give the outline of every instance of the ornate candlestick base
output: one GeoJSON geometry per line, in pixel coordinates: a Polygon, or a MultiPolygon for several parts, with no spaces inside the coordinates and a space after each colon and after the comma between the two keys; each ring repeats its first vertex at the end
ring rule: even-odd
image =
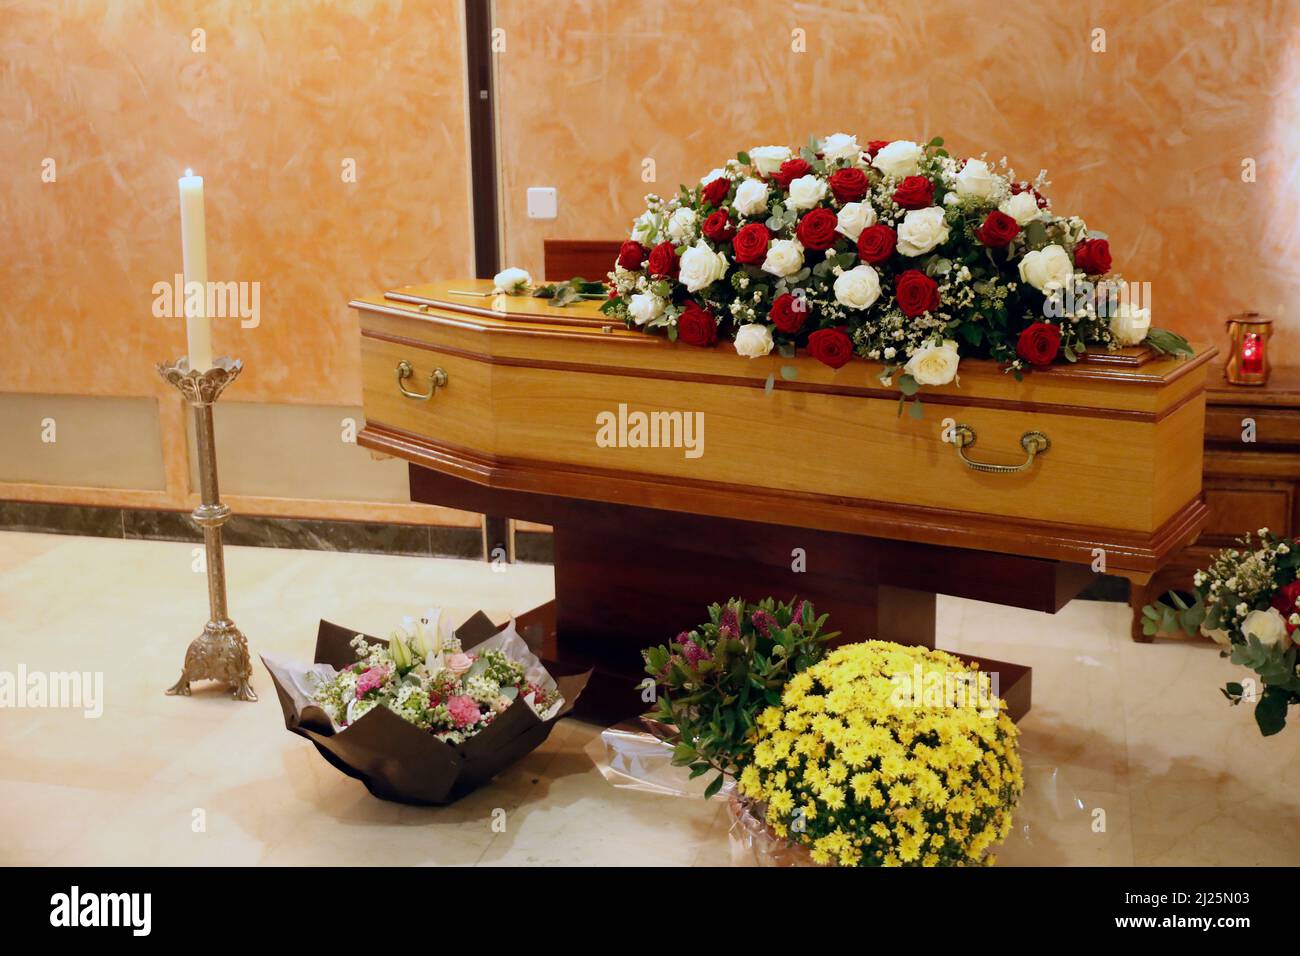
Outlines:
{"type": "Polygon", "coordinates": [[[166,381],[178,388],[195,411],[195,427],[198,450],[201,504],[192,513],[193,520],[204,529],[210,617],[203,631],[188,647],[181,678],[165,692],[169,695],[190,695],[190,682],[197,680],[211,679],[232,685],[234,700],[257,701],[250,682],[252,670],[246,638],[228,617],[224,557],[221,527],[230,517],[230,508],[220,502],[217,474],[213,417],[213,405],[223,391],[242,372],[242,361],[225,358],[216,358],[214,367],[202,372],[191,370],[187,358],[183,357],[170,364],[159,364],[155,367],[166,381]]]}

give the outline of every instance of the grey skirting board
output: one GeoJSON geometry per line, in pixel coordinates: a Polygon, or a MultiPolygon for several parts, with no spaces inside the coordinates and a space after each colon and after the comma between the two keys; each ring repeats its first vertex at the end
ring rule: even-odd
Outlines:
{"type": "MultiPolygon", "coordinates": [[[[451,527],[234,515],[223,528],[225,542],[230,545],[402,555],[420,557],[484,558],[480,529],[451,527]]],[[[0,530],[79,535],[113,538],[194,542],[202,541],[202,531],[185,512],[23,502],[0,499],[0,530]]],[[[516,559],[532,563],[551,563],[553,552],[551,535],[545,532],[516,532],[516,559]]]]}

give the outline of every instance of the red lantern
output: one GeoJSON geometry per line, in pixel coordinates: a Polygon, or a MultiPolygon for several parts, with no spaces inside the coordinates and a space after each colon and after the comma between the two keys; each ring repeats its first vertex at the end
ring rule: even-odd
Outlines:
{"type": "Polygon", "coordinates": [[[1229,352],[1224,371],[1225,377],[1230,383],[1240,385],[1262,385],[1266,383],[1269,375],[1269,365],[1267,353],[1267,342],[1272,330],[1272,320],[1261,317],[1258,313],[1246,312],[1229,317],[1226,322],[1229,339],[1229,352]]]}

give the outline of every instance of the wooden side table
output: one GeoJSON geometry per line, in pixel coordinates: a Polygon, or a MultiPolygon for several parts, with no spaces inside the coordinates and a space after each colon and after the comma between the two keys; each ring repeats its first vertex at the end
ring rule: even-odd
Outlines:
{"type": "Polygon", "coordinates": [[[1204,467],[1204,494],[1212,516],[1196,544],[1184,550],[1144,586],[1133,586],[1129,602],[1133,612],[1132,635],[1135,641],[1150,642],[1153,638],[1142,633],[1142,608],[1170,589],[1191,591],[1193,572],[1206,566],[1211,556],[1244,534],[1265,527],[1280,535],[1294,536],[1300,532],[1300,367],[1276,367],[1265,386],[1232,386],[1223,379],[1221,366],[1210,370],[1207,398],[1204,467]]]}

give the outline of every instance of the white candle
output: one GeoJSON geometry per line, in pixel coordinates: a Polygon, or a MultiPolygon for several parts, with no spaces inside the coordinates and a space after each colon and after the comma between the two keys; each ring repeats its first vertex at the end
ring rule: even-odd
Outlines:
{"type": "Polygon", "coordinates": [[[211,324],[206,310],[207,268],[203,179],[187,168],[185,176],[178,180],[179,185],[185,292],[185,309],[188,355],[190,368],[202,371],[212,367],[211,324]]]}

